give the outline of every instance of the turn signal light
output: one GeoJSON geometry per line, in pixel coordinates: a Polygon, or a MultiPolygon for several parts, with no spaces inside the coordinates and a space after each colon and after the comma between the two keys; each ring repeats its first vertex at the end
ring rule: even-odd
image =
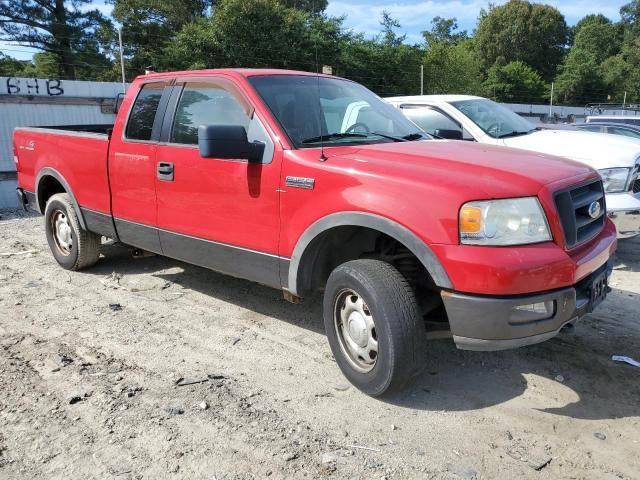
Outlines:
{"type": "Polygon", "coordinates": [[[459,224],[460,232],[467,234],[474,233],[478,233],[481,231],[482,221],[482,212],[481,208],[475,207],[466,206],[461,209],[459,220],[459,224]]]}

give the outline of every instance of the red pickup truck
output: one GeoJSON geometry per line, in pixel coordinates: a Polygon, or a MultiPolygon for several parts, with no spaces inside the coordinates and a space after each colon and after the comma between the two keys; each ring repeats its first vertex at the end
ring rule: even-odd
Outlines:
{"type": "Polygon", "coordinates": [[[616,244],[616,229],[607,217],[601,179],[597,172],[582,164],[535,153],[458,141],[433,141],[393,107],[357,83],[335,77],[280,70],[222,69],[153,74],[137,78],[125,96],[114,125],[18,128],[13,137],[21,203],[44,213],[47,239],[56,260],[64,268],[78,271],[99,261],[101,237],[284,290],[286,298],[293,301],[316,290],[324,290],[324,322],[331,349],[344,375],[362,391],[374,396],[400,389],[422,368],[427,330],[447,330],[460,349],[493,350],[517,347],[546,340],[594,308],[605,297],[616,244]]]}

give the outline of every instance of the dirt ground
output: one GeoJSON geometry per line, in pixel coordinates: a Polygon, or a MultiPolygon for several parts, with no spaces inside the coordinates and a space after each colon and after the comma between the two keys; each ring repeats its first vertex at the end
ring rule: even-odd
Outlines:
{"type": "Polygon", "coordinates": [[[575,328],[546,343],[514,351],[487,353],[457,351],[450,339],[430,342],[427,368],[412,388],[394,397],[378,401],[360,393],[346,382],[333,360],[322,327],[320,302],[315,298],[297,306],[284,302],[280,292],[161,257],[133,259],[127,249],[108,245],[97,267],[74,274],[57,267],[46,244],[41,217],[22,218],[15,212],[0,212],[0,477],[4,479],[181,479],[309,478],[488,479],[640,479],[640,368],[611,361],[612,353],[640,358],[640,240],[621,242],[609,299],[575,328]],[[202,382],[178,386],[179,378],[202,382]]]}

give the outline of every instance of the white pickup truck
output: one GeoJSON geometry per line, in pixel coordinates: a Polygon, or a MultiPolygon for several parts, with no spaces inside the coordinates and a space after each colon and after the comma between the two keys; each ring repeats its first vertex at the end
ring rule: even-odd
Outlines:
{"type": "Polygon", "coordinates": [[[598,170],[603,178],[606,195],[607,213],[617,226],[619,238],[629,238],[640,234],[640,140],[598,133],[566,130],[541,130],[506,107],[485,98],[465,95],[429,95],[396,97],[386,99],[423,130],[437,137],[506,146],[564,157],[584,163],[598,170]]]}

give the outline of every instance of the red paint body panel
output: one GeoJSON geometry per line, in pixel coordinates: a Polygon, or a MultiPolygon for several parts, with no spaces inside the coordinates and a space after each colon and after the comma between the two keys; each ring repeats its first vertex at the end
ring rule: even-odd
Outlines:
{"type": "Polygon", "coordinates": [[[454,290],[466,293],[488,295],[513,295],[552,290],[574,285],[607,262],[616,249],[616,230],[612,222],[607,220],[604,230],[597,238],[579,250],[570,254],[550,242],[540,244],[516,247],[488,247],[464,245],[432,245],[434,253],[447,268],[454,290]]]}
{"type": "Polygon", "coordinates": [[[259,165],[245,162],[214,159],[200,157],[198,148],[170,145],[159,145],[157,161],[172,161],[175,166],[175,178],[173,182],[156,181],[157,203],[157,225],[162,229],[269,253],[277,254],[279,222],[278,202],[279,198],[278,188],[280,176],[280,166],[279,155],[271,164],[259,165]]]}
{"type": "Polygon", "coordinates": [[[110,144],[107,135],[89,135],[78,136],[70,132],[60,131],[56,133],[50,133],[46,130],[39,132],[18,129],[14,134],[14,144],[17,149],[20,161],[19,186],[27,191],[36,192],[35,182],[38,174],[45,167],[54,169],[66,180],[80,205],[87,208],[106,213],[110,213],[107,167],[107,152],[110,144]]]}
{"type": "Polygon", "coordinates": [[[81,206],[147,225],[289,258],[308,226],[332,213],[353,211],[377,214],[407,228],[431,248],[452,281],[453,290],[486,295],[508,295],[538,292],[570,286],[600,267],[616,251],[615,229],[610,221],[596,238],[574,250],[567,250],[553,198],[553,192],[598,177],[598,173],[583,164],[531,152],[466,142],[428,141],[377,144],[324,148],[328,159],[321,163],[319,148],[294,150],[266,107],[246,79],[252,75],[301,74],[274,70],[214,70],[165,73],[139,77],[130,88],[119,112],[111,140],[36,131],[15,131],[14,140],[20,161],[19,186],[35,192],[34,178],[43,167],[55,168],[68,182],[81,206]],[[254,108],[275,144],[273,163],[261,165],[201,158],[197,148],[124,141],[122,135],[128,112],[143,81],[206,77],[214,75],[223,76],[234,83],[254,108]],[[461,205],[471,200],[538,196],[546,213],[554,241],[521,247],[481,247],[458,244],[458,215],[461,205]],[[157,181],[155,171],[158,160],[175,163],[175,182],[157,181]],[[287,188],[286,176],[314,178],[314,189],[287,188]],[[28,150],[29,142],[35,142],[35,150],[28,150]]]}

